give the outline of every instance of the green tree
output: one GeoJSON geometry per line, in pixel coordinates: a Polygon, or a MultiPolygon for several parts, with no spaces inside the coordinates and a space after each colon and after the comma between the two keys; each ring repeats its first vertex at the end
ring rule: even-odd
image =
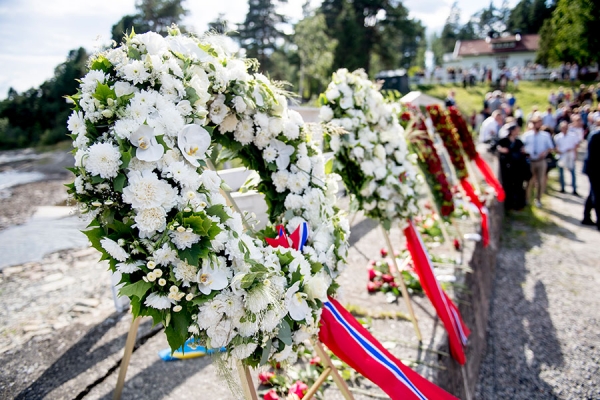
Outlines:
{"type": "MultiPolygon", "coordinates": [[[[130,34],[132,29],[137,33],[143,33],[153,31],[163,35],[168,34],[167,29],[173,24],[179,24],[188,12],[183,5],[184,0],[136,0],[135,8],[136,6],[137,13],[133,15],[124,15],[111,29],[112,39],[118,43],[122,40],[123,36],[130,34]]],[[[181,31],[184,28],[180,27],[181,31]]]]}
{"type": "Polygon", "coordinates": [[[327,28],[325,17],[322,13],[307,16],[303,19],[295,26],[294,41],[298,49],[298,54],[300,62],[299,83],[299,90],[300,96],[304,99],[310,99],[313,94],[321,93],[327,83],[333,62],[337,41],[330,39],[326,32],[327,28]]]}
{"type": "Polygon", "coordinates": [[[587,65],[594,62],[598,62],[600,58],[600,4],[594,0],[559,0],[550,20],[544,23],[541,33],[541,41],[538,56],[539,61],[549,65],[561,62],[575,62],[580,65],[587,65]]]}
{"type": "Polygon", "coordinates": [[[461,28],[460,23],[460,15],[461,11],[456,0],[451,6],[450,13],[446,20],[440,36],[441,45],[444,53],[448,53],[453,51],[455,44],[458,39],[458,34],[461,28]]]}
{"type": "Polygon", "coordinates": [[[272,54],[281,46],[286,39],[286,35],[279,27],[286,22],[286,18],[276,11],[276,6],[280,3],[286,3],[288,0],[248,0],[249,8],[244,22],[238,25],[239,34],[234,37],[239,41],[241,47],[245,49],[247,57],[259,60],[261,71],[270,71],[272,64],[270,59],[272,54]]]}
{"type": "Polygon", "coordinates": [[[229,21],[225,18],[225,14],[221,13],[220,12],[215,20],[208,23],[208,31],[211,32],[215,32],[219,34],[225,34],[229,32],[230,31],[229,24],[230,26],[229,21]]]}
{"type": "Polygon", "coordinates": [[[434,66],[441,66],[443,63],[443,59],[444,49],[440,38],[435,32],[431,35],[430,40],[431,46],[431,50],[433,54],[433,58],[434,66]]]}

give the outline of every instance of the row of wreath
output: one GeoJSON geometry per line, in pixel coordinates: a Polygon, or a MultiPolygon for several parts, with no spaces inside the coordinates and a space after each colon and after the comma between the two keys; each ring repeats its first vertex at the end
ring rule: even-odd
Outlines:
{"type": "MultiPolygon", "coordinates": [[[[68,190],[91,221],[86,235],[114,270],[123,274],[121,293],[130,297],[134,316],[151,316],[156,323],[162,322],[171,348],[176,350],[190,338],[211,348],[225,347],[228,356],[252,367],[269,362],[292,363],[302,342],[318,333],[322,308],[339,288],[335,280],[345,267],[350,226],[336,203],[337,186],[334,173],[338,173],[361,210],[389,230],[393,223],[403,224],[419,213],[416,189],[419,178],[417,162],[437,202],[442,216],[448,217],[454,208],[451,186],[419,109],[388,102],[363,71],[338,70],[320,100],[326,147],[334,152],[333,160],[325,164],[320,144],[312,140],[314,134],[298,113],[288,108],[284,90],[263,75],[251,72],[256,65],[227,51],[220,36],[188,37],[173,29],[166,38],[154,33],[128,36],[122,45],[94,55],[89,62],[90,71],[83,77],[77,94],[69,97],[76,104],[67,124],[74,142],[75,179],[68,190]],[[270,226],[254,232],[244,216],[229,206],[220,177],[211,167],[210,157],[217,144],[222,149],[218,159],[237,158],[261,177],[254,188],[266,198],[270,226]]],[[[456,108],[448,113],[435,106],[426,109],[445,145],[462,187],[469,187],[463,152],[471,159],[478,159],[470,133],[456,108]]],[[[471,188],[467,193],[482,211],[483,206],[471,188]]]]}

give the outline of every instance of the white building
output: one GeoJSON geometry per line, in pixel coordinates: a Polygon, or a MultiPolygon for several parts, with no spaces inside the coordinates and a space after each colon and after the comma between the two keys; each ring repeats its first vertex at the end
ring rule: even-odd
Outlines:
{"type": "Polygon", "coordinates": [[[504,37],[457,41],[453,53],[444,55],[444,69],[452,68],[457,69],[468,70],[474,67],[479,70],[485,67],[492,70],[492,76],[494,80],[497,77],[500,71],[505,67],[512,69],[516,67],[520,69],[534,63],[536,58],[536,53],[539,48],[540,35],[536,34],[528,34],[522,35],[518,34],[504,37]]]}

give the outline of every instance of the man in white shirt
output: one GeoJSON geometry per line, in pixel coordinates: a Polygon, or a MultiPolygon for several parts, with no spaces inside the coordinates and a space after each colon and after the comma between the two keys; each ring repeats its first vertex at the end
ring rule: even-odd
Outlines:
{"type": "Polygon", "coordinates": [[[545,158],[554,148],[554,144],[549,133],[544,131],[540,131],[542,124],[542,119],[540,113],[534,113],[529,121],[533,124],[533,128],[525,133],[522,140],[525,146],[525,152],[529,155],[532,175],[532,177],[527,186],[527,201],[531,198],[533,186],[537,186],[536,200],[535,205],[541,208],[541,198],[542,194],[545,190],[546,184],[546,179],[547,163],[545,158]]]}
{"type": "Polygon", "coordinates": [[[481,126],[479,133],[479,138],[480,142],[485,143],[490,143],[496,139],[498,139],[498,132],[503,122],[502,114],[500,110],[495,110],[491,115],[491,116],[484,120],[481,126]]]}
{"type": "Polygon", "coordinates": [[[576,178],[575,169],[576,149],[580,142],[580,140],[577,134],[569,129],[568,123],[566,121],[562,121],[559,125],[559,133],[554,138],[557,152],[560,156],[558,163],[559,175],[561,189],[561,193],[565,193],[564,169],[570,170],[573,192],[574,195],[578,196],[576,189],[576,178]]]}

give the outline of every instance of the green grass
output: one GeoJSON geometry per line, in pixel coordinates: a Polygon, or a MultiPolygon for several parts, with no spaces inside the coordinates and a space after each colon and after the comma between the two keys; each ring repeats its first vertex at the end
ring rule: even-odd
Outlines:
{"type": "MultiPolygon", "coordinates": [[[[445,98],[451,89],[455,91],[457,104],[463,113],[470,115],[474,112],[480,112],[483,107],[483,100],[486,93],[494,90],[488,85],[480,84],[474,87],[463,88],[462,85],[446,84],[439,85],[419,85],[416,89],[426,94],[441,99],[445,98]]],[[[514,86],[510,83],[506,92],[511,93],[515,96],[517,100],[516,104],[520,106],[526,116],[530,112],[533,106],[537,106],[543,112],[548,104],[548,97],[551,91],[557,92],[559,87],[563,86],[565,91],[571,89],[570,83],[564,82],[536,81],[521,81],[518,90],[514,90],[514,86]]]]}

